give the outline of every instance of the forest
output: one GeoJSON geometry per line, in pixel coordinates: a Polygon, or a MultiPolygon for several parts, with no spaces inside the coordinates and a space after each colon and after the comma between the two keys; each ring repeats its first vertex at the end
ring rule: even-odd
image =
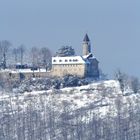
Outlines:
{"type": "Polygon", "coordinates": [[[96,82],[89,84],[85,86],[64,88],[60,89],[55,89],[40,91],[32,91],[21,93],[12,93],[7,94],[4,92],[1,93],[0,100],[0,139],[5,140],[139,140],[140,138],[140,91],[134,92],[134,88],[128,91],[126,89],[128,85],[124,84],[124,90],[121,90],[119,81],[114,80],[109,80],[102,82],[96,82]]]}

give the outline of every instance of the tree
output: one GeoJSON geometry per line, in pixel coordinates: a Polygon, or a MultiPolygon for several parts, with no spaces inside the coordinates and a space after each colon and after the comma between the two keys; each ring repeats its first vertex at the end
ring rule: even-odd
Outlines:
{"type": "Polygon", "coordinates": [[[0,43],[0,50],[2,57],[1,55],[2,59],[2,63],[1,61],[2,64],[1,64],[4,69],[6,68],[7,62],[7,53],[9,49],[9,48],[11,45],[11,43],[10,42],[6,40],[2,40],[0,43]]]}
{"type": "Polygon", "coordinates": [[[39,49],[36,47],[32,47],[31,50],[31,54],[32,64],[33,76],[34,78],[34,71],[38,66],[39,68],[39,49]]]}
{"type": "Polygon", "coordinates": [[[48,48],[44,47],[42,48],[41,48],[40,52],[41,62],[42,66],[46,68],[46,70],[50,67],[52,54],[50,50],[48,48]]]}
{"type": "Polygon", "coordinates": [[[118,96],[115,100],[116,115],[116,121],[115,119],[116,123],[116,134],[117,140],[124,140],[123,129],[122,124],[123,112],[122,114],[123,110],[123,102],[121,96],[118,96]]]}
{"type": "Polygon", "coordinates": [[[127,81],[128,82],[127,78],[128,80],[128,76],[124,73],[122,73],[119,69],[115,74],[115,79],[118,80],[119,84],[120,84],[120,88],[122,92],[123,93],[126,87],[126,85],[128,85],[127,81]]]}
{"type": "Polygon", "coordinates": [[[56,51],[56,56],[64,57],[67,56],[74,56],[75,54],[75,50],[70,46],[62,46],[58,51],[57,53],[56,51]]]}
{"type": "Polygon", "coordinates": [[[24,45],[20,45],[18,49],[20,60],[21,65],[23,65],[23,58],[25,50],[25,46],[24,45]]]}
{"type": "Polygon", "coordinates": [[[131,77],[131,87],[134,93],[137,93],[139,91],[140,87],[139,79],[136,77],[131,77]]]}
{"type": "Polygon", "coordinates": [[[14,56],[15,62],[16,64],[18,60],[18,48],[13,48],[12,52],[14,56]]]}

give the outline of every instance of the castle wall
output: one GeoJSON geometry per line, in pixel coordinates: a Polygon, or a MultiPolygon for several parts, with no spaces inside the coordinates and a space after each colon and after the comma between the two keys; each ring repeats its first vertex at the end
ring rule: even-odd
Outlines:
{"type": "Polygon", "coordinates": [[[89,59],[90,64],[88,65],[87,66],[86,76],[91,76],[92,77],[99,78],[99,71],[98,64],[99,62],[95,59],[90,59],[92,60],[89,59]]]}
{"type": "Polygon", "coordinates": [[[84,77],[85,76],[85,72],[86,66],[83,64],[75,64],[71,65],[67,64],[69,65],[53,65],[52,68],[52,73],[51,71],[53,77],[54,76],[60,76],[58,77],[64,76],[69,74],[72,75],[76,75],[80,77],[84,77]]]}
{"type": "Polygon", "coordinates": [[[18,72],[16,73],[12,73],[8,72],[7,75],[9,78],[14,79],[20,79],[18,80],[23,79],[29,79],[35,77],[39,77],[37,78],[44,77],[50,77],[51,76],[51,72],[36,72],[32,73],[34,72],[30,72],[22,73],[23,72],[19,73],[18,72]]]}
{"type": "Polygon", "coordinates": [[[68,64],[67,65],[65,64],[66,65],[54,64],[56,65],[52,65],[52,68],[50,72],[25,72],[27,73],[21,72],[13,72],[15,73],[10,72],[6,72],[7,77],[9,77],[11,79],[18,79],[16,80],[20,79],[19,80],[25,79],[29,79],[35,77],[39,77],[37,78],[44,77],[61,77],[67,75],[75,75],[81,77],[85,77],[86,69],[86,65],[84,64],[70,64],[72,65],[68,64]]]}

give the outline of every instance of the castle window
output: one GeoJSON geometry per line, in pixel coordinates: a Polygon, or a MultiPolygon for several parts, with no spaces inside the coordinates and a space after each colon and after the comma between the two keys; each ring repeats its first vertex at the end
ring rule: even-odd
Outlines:
{"type": "Polygon", "coordinates": [[[73,59],[73,62],[77,62],[78,60],[77,59],[73,59]]]}
{"type": "Polygon", "coordinates": [[[69,62],[73,61],[71,60],[70,58],[69,62]]]}
{"type": "Polygon", "coordinates": [[[62,62],[62,60],[59,60],[59,62],[62,62]]]}
{"type": "Polygon", "coordinates": [[[55,58],[53,61],[54,62],[56,62],[55,58]]]}
{"type": "Polygon", "coordinates": [[[65,62],[69,61],[65,59],[65,62]]]}

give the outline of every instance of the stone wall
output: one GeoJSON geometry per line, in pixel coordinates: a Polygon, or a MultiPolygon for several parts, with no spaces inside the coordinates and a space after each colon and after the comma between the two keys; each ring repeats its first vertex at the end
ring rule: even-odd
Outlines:
{"type": "Polygon", "coordinates": [[[71,65],[53,65],[52,68],[52,73],[51,71],[53,77],[54,76],[59,76],[59,77],[67,75],[76,75],[80,77],[84,77],[85,76],[85,72],[86,66],[83,64],[73,64],[71,65]]]}
{"type": "Polygon", "coordinates": [[[37,78],[42,77],[50,77],[51,76],[51,72],[36,72],[32,73],[34,72],[19,73],[12,73],[8,72],[7,75],[7,77],[8,75],[10,79],[11,78],[12,80],[12,78],[21,80],[24,79],[29,79],[35,77],[39,77],[37,78]]]}

